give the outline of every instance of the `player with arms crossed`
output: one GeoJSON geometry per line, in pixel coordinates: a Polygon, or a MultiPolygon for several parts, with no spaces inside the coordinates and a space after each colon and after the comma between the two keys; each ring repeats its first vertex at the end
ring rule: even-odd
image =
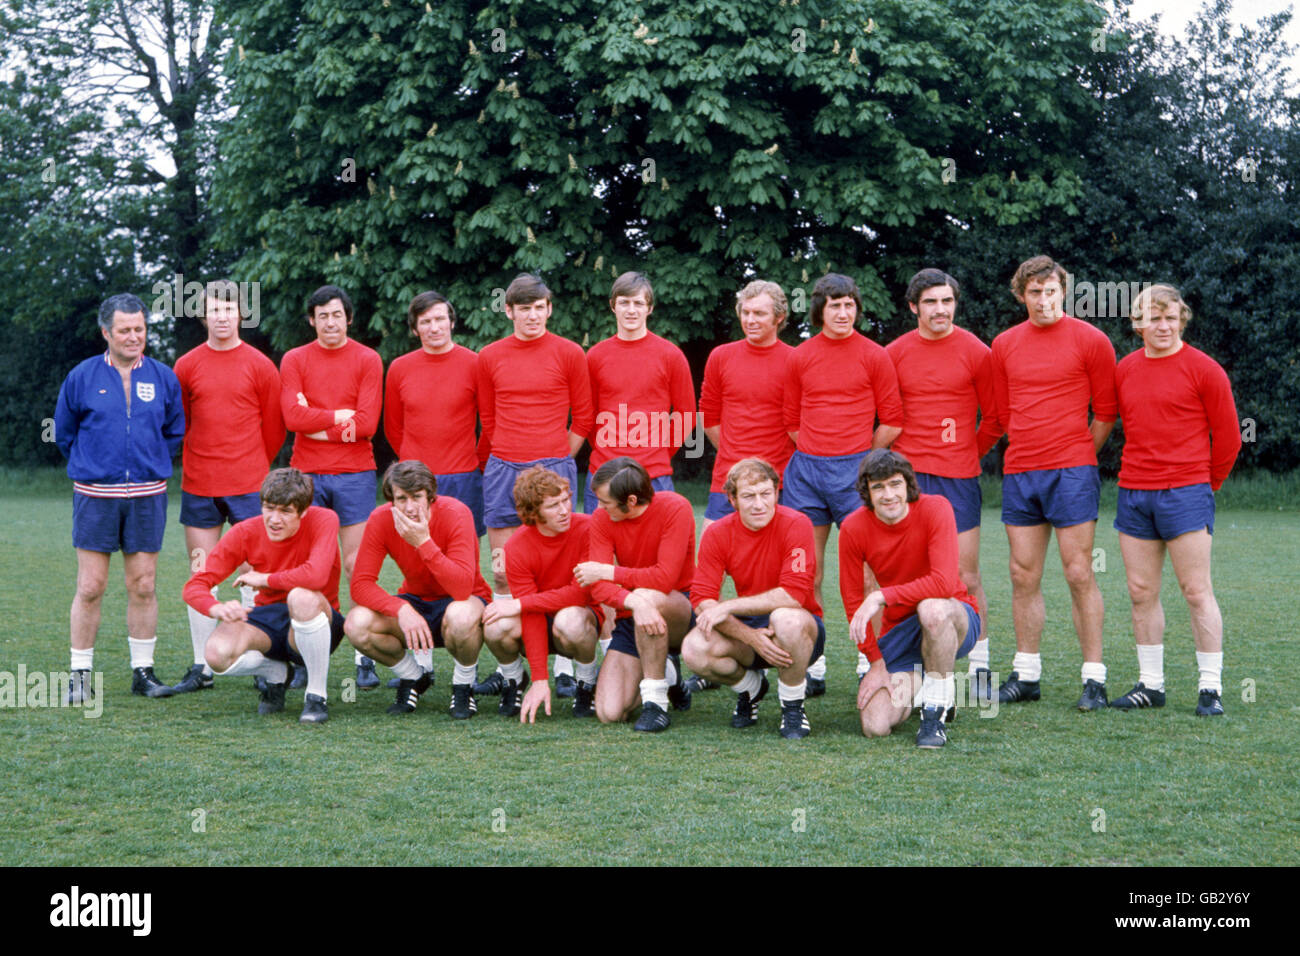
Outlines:
{"type": "Polygon", "coordinates": [[[967,592],[976,600],[980,615],[980,635],[969,655],[969,667],[976,694],[987,700],[992,693],[987,632],[987,602],[979,570],[979,555],[982,496],[980,487],[981,459],[999,440],[991,362],[991,350],[972,333],[954,324],[961,292],[957,281],[941,269],[922,269],[911,279],[906,294],[908,305],[919,325],[885,347],[897,371],[904,409],[904,432],[891,447],[915,467],[916,481],[922,493],[946,496],[953,508],[957,525],[960,575],[967,592]]]}
{"type": "Polygon", "coordinates": [[[1221,715],[1223,622],[1211,581],[1211,552],[1215,505],[1214,495],[1230,473],[1242,445],[1235,404],[1227,375],[1215,360],[1181,340],[1192,313],[1175,288],[1158,284],[1142,291],[1132,305],[1132,323],[1144,346],[1121,360],[1115,377],[1126,439],[1119,478],[1119,500],[1115,522],[1127,575],[1140,676],[1135,688],[1109,705],[1123,710],[1165,705],[1163,662],[1164,615],[1160,594],[1164,557],[1168,553],[1189,610],[1199,672],[1197,716],[1221,715]]]}
{"type": "MultiPolygon", "coordinates": [[[[482,478],[476,453],[476,431],[478,420],[477,381],[478,354],[452,341],[459,315],[448,299],[436,291],[424,291],[414,297],[408,307],[408,326],[421,346],[393,361],[388,369],[384,402],[384,432],[399,460],[419,460],[435,474],[438,494],[459,500],[471,510],[476,537],[484,536],[482,478]]],[[[415,657],[425,669],[432,669],[432,648],[415,651],[415,657]]],[[[394,678],[389,685],[396,687],[402,678],[394,678]]]]}
{"type": "Polygon", "coordinates": [[[811,730],[804,709],[806,668],[824,650],[825,634],[821,608],[813,586],[815,570],[814,534],[810,520],[804,514],[777,504],[779,476],[769,462],[745,458],[730,468],[724,487],[734,511],[705,529],[700,545],[699,561],[691,592],[697,623],[685,638],[681,654],[688,665],[700,676],[730,686],[739,694],[730,725],[741,729],[757,723],[757,705],[770,688],[764,670],[775,666],[779,673],[778,691],[782,712],[780,735],[790,740],[807,736],[811,730]],[[719,599],[724,575],[731,576],[738,597],[723,601],[719,599]]]}
{"type": "Polygon", "coordinates": [[[338,590],[341,568],[338,543],[338,517],[332,510],[312,505],[314,491],[312,477],[290,467],[270,471],[260,489],[262,516],[237,523],[219,542],[202,568],[191,577],[183,591],[185,603],[220,622],[206,644],[206,663],[220,676],[251,674],[265,678],[257,713],[264,715],[283,711],[286,686],[294,665],[307,671],[306,693],[300,723],[320,723],[327,720],[327,682],[329,658],[344,636],[344,619],[338,609],[338,590]],[[212,594],[217,586],[245,563],[252,569],[239,574],[234,584],[257,588],[256,605],[251,611],[236,600],[221,602],[212,594]]]}
{"type": "MultiPolygon", "coordinates": [[[[784,390],[784,424],[797,448],[785,469],[783,501],[812,520],[817,551],[816,592],[819,605],[823,601],[822,582],[826,546],[832,522],[839,526],[860,504],[854,489],[860,463],[869,449],[888,447],[903,431],[904,415],[895,368],[882,347],[854,329],[861,312],[861,295],[852,277],[831,272],[817,281],[811,297],[810,326],[819,332],[797,347],[791,360],[784,390]]],[[[823,655],[809,667],[808,696],[824,694],[826,663],[823,655]]]]}
{"type": "Polygon", "coordinates": [[[1064,268],[1045,255],[1022,262],[1011,281],[1012,292],[1028,311],[1026,320],[995,337],[992,349],[996,427],[1009,436],[1004,462],[1002,518],[1009,541],[1016,653],[1010,674],[999,688],[1000,703],[1039,700],[1042,663],[1039,650],[1045,617],[1041,580],[1053,528],[1071,597],[1072,615],[1083,658],[1081,673],[1084,688],[1076,707],[1085,712],[1107,707],[1106,669],[1102,659],[1103,600],[1091,566],[1100,489],[1096,455],[1112,431],[1118,410],[1115,395],[1115,351],[1106,335],[1094,326],[1062,313],[1063,288],[1067,278],[1064,268]]]}
{"type": "MultiPolygon", "coordinates": [[[[383,369],[379,353],[347,336],[353,317],[353,305],[344,290],[328,284],[314,291],[306,303],[307,319],[317,335],[315,341],[288,351],[281,362],[281,409],[287,428],[295,433],[291,465],[312,476],[315,489],[314,504],[332,509],[339,516],[343,568],[349,579],[366,522],[376,503],[376,467],[371,440],[378,427],[383,398],[383,369]]],[[[357,652],[357,688],[372,689],[380,684],[372,662],[357,652]]]]}
{"type": "MultiPolygon", "coordinates": [[[[576,508],[577,474],[574,459],[594,424],[587,359],[579,345],[546,330],[552,310],[551,291],[539,277],[520,273],[505,290],[505,310],[514,327],[512,335],[487,345],[480,353],[478,385],[482,432],[479,455],[483,459],[484,515],[492,558],[494,598],[509,598],[502,557],[505,544],[520,528],[523,518],[516,511],[513,495],[517,475],[537,464],[552,470],[568,482],[576,508]]],[[[503,693],[505,678],[498,672],[474,689],[480,694],[503,693]]]]}
{"type": "Polygon", "coordinates": [[[857,485],[863,504],[842,526],[839,541],[840,589],[852,637],[871,664],[859,686],[858,701],[862,732],[866,737],[883,737],[908,718],[919,683],[922,705],[921,723],[916,740],[918,747],[932,749],[946,745],[945,714],[955,703],[954,660],[967,655],[980,636],[978,608],[958,574],[959,543],[952,506],[946,497],[921,493],[911,463],[891,450],[876,450],[863,459],[857,485]],[[882,610],[882,635],[874,637],[872,618],[882,610]],[[877,585],[868,593],[864,584],[867,574],[877,585]]]}
{"type": "Polygon", "coordinates": [[[668,705],[680,710],[689,709],[691,698],[685,687],[678,653],[683,639],[693,622],[689,590],[694,576],[695,528],[693,508],[686,498],[671,491],[655,491],[647,470],[632,457],[619,457],[606,462],[594,473],[593,488],[602,508],[592,519],[587,560],[577,566],[574,579],[581,585],[590,587],[593,598],[616,610],[618,616],[602,666],[596,694],[596,714],[602,722],[626,721],[640,701],[643,709],[633,729],[655,733],[669,727],[668,705]]]}
{"type": "Polygon", "coordinates": [[[504,684],[497,712],[506,717],[519,716],[521,722],[534,723],[539,707],[551,714],[551,696],[547,664],[548,652],[565,655],[576,661],[577,683],[573,709],[574,717],[595,717],[595,686],[598,670],[595,655],[602,616],[597,601],[573,579],[573,569],[586,559],[591,517],[572,510],[572,490],[568,480],[537,464],[518,474],[512,495],[523,526],[505,545],[505,573],[512,597],[495,596],[483,613],[484,639],[499,662],[504,684]],[[534,678],[531,685],[519,657],[522,649],[534,678]],[[527,687],[521,703],[519,695],[527,687]]]}
{"type": "Polygon", "coordinates": [[[173,690],[157,678],[153,670],[158,608],[155,587],[157,560],[166,526],[167,480],[172,471],[172,458],[181,448],[185,426],[180,387],[171,369],[144,354],[147,341],[147,316],[143,301],[131,294],[116,294],[102,302],[97,321],[107,345],[105,353],[84,360],[70,372],[60,387],[54,419],[56,445],[68,461],[67,473],[74,487],[73,542],[77,558],[77,583],[70,613],[70,674],[68,704],[84,704],[92,695],[90,676],[112,552],[122,550],[127,600],[127,630],[132,672],[131,693],[153,698],[170,696],[173,690]]]}
{"type": "MultiPolygon", "coordinates": [[[[220,539],[224,522],[234,523],[261,515],[259,489],[286,437],[280,407],[280,375],[273,361],[240,339],[239,287],[231,280],[219,280],[206,284],[202,320],[207,332],[207,340],[181,357],[175,365],[187,422],[182,458],[182,501],[180,518],[193,571],[199,568],[220,539]]],[[[205,656],[206,640],[219,622],[187,605],[194,664],[172,691],[182,693],[213,687],[213,678],[205,656]]],[[[241,587],[241,600],[246,609],[255,605],[255,590],[241,587]]]]}
{"type": "Polygon", "coordinates": [[[478,541],[469,509],[457,499],[439,494],[436,476],[421,461],[407,460],[391,464],[383,477],[382,490],[389,503],[376,508],[368,519],[350,585],[354,607],[347,616],[345,630],[350,642],[365,655],[392,668],[399,679],[396,702],[387,709],[391,715],[413,713],[419,699],[432,683],[431,673],[416,660],[417,652],[445,646],[455,661],[450,712],[453,719],[469,719],[477,710],[472,690],[482,638],[481,617],[491,594],[479,571],[478,541]],[[391,557],[405,576],[395,596],[377,584],[385,556],[391,557]]]}

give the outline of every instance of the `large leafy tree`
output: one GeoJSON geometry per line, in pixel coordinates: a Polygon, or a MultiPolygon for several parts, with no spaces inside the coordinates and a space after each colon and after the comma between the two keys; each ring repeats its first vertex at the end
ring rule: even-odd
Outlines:
{"type": "Polygon", "coordinates": [[[408,348],[402,309],[412,294],[431,285],[449,294],[465,318],[461,336],[478,345],[505,333],[498,294],[516,271],[539,270],[558,294],[554,330],[593,341],[613,329],[604,301],[615,273],[639,267],[656,283],[656,328],[698,348],[731,335],[731,297],[742,282],[761,274],[795,291],[831,269],[856,275],[875,316],[889,311],[892,288],[930,232],[950,221],[984,216],[1002,224],[1073,209],[1083,170],[1076,150],[1062,149],[1093,116],[1095,100],[1081,84],[1104,13],[1088,1],[892,0],[866,5],[848,0],[660,0],[656,2],[345,0],[222,0],[219,11],[237,45],[229,55],[237,113],[224,136],[214,192],[221,211],[220,243],[239,257],[238,277],[262,282],[262,305],[275,343],[285,348],[306,338],[300,302],[321,281],[335,281],[355,294],[361,318],[357,332],[391,356],[408,348]]]}

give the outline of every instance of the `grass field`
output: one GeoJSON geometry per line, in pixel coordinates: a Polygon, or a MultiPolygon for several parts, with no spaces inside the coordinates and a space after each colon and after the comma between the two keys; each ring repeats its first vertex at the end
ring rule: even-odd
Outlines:
{"type": "MultiPolygon", "coordinates": [[[[989,864],[1248,865],[1300,863],[1300,813],[1295,796],[1300,719],[1293,586],[1300,560],[1300,512],[1220,510],[1215,538],[1215,583],[1226,621],[1225,718],[1195,718],[1196,674],[1187,613],[1169,568],[1165,574],[1167,705],[1161,712],[1077,714],[1079,656],[1059,564],[1049,559],[1043,700],[983,717],[974,708],[960,711],[943,752],[917,751],[915,715],[889,740],[865,741],[854,710],[854,652],[835,589],[827,590],[829,693],[807,704],[814,735],[798,743],[777,737],[775,693],[756,728],[736,732],[726,724],[735,698],[727,689],[697,695],[690,712],[674,713],[671,731],[652,737],[569,717],[567,703],[537,727],[500,719],[490,697],[474,720],[456,724],[447,717],[449,658],[436,651],[437,683],[416,714],[398,720],[385,714],[392,692],[382,688],[347,701],[342,682],[354,672],[346,646],[332,658],[329,723],[313,728],[297,724],[302,692],[291,691],[285,714],[259,719],[249,678],[218,680],[217,689],[160,702],[130,697],[119,558],[113,564],[96,659],[106,698],[97,720],[75,709],[0,709],[0,865],[364,864],[989,864]]],[[[57,672],[68,667],[67,616],[75,572],[69,492],[35,481],[0,498],[0,671],[57,672]]],[[[190,662],[189,630],[179,595],[187,570],[175,496],[160,566],[159,675],[175,682],[190,662]]],[[[1098,530],[1111,694],[1123,693],[1137,680],[1123,569],[1109,513],[1098,530]]],[[[1013,650],[1004,534],[992,509],[985,511],[983,554],[995,669],[1007,670],[1013,650]]]]}

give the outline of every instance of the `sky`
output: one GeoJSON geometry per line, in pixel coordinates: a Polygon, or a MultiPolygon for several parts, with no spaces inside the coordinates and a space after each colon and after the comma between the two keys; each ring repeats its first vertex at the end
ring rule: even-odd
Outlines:
{"type": "MultiPolygon", "coordinates": [[[[1160,28],[1163,33],[1182,36],[1185,26],[1200,12],[1204,0],[1134,0],[1130,9],[1135,19],[1145,19],[1154,14],[1160,14],[1160,28]]],[[[1231,18],[1234,23],[1252,25],[1262,16],[1279,12],[1288,8],[1295,14],[1298,0],[1233,0],[1231,18]]],[[[1300,16],[1294,16],[1283,36],[1290,45],[1300,48],[1300,16]]],[[[1300,77],[1300,53],[1291,57],[1293,81],[1300,77]]]]}

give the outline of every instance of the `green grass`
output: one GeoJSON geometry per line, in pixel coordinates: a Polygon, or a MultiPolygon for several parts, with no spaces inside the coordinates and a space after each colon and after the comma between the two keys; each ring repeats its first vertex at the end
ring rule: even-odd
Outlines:
{"type": "MultiPolygon", "coordinates": [[[[437,651],[438,682],[415,715],[398,720],[384,714],[392,693],[383,689],[346,700],[342,681],[353,673],[347,647],[333,657],[329,722],[321,728],[297,725],[302,692],[291,692],[286,714],[259,719],[249,678],[219,680],[215,690],[159,702],[130,697],[119,559],[114,560],[96,660],[106,690],[101,718],[87,719],[75,709],[0,709],[0,865],[120,864],[579,864],[678,863],[1244,865],[1300,863],[1295,787],[1300,714],[1290,581],[1300,563],[1300,514],[1222,509],[1215,538],[1216,588],[1227,624],[1224,719],[1194,718],[1196,676],[1186,608],[1166,570],[1168,707],[1156,712],[1077,714],[1079,657],[1058,562],[1049,558],[1043,700],[984,718],[962,710],[941,753],[915,750],[915,715],[888,740],[862,739],[853,703],[855,654],[834,588],[828,590],[829,694],[807,704],[814,736],[794,744],[776,736],[776,703],[764,703],[759,727],[738,733],[726,724],[735,698],[727,689],[701,694],[666,734],[647,738],[629,729],[572,720],[566,707],[532,728],[498,718],[493,697],[474,720],[455,724],[447,717],[449,658],[437,651]],[[1254,681],[1255,702],[1241,700],[1244,680],[1254,681]]],[[[63,671],[68,663],[67,615],[75,571],[67,488],[7,482],[0,505],[0,670],[63,671]]],[[[178,680],[191,659],[187,625],[179,594],[187,572],[175,497],[158,579],[161,609],[158,669],[163,679],[178,680]]],[[[1107,603],[1106,652],[1112,694],[1125,692],[1137,678],[1122,565],[1108,514],[1097,531],[1106,569],[1097,575],[1107,603]]],[[[1005,536],[992,509],[985,513],[983,554],[995,667],[1006,671],[1012,651],[1005,536]]]]}

